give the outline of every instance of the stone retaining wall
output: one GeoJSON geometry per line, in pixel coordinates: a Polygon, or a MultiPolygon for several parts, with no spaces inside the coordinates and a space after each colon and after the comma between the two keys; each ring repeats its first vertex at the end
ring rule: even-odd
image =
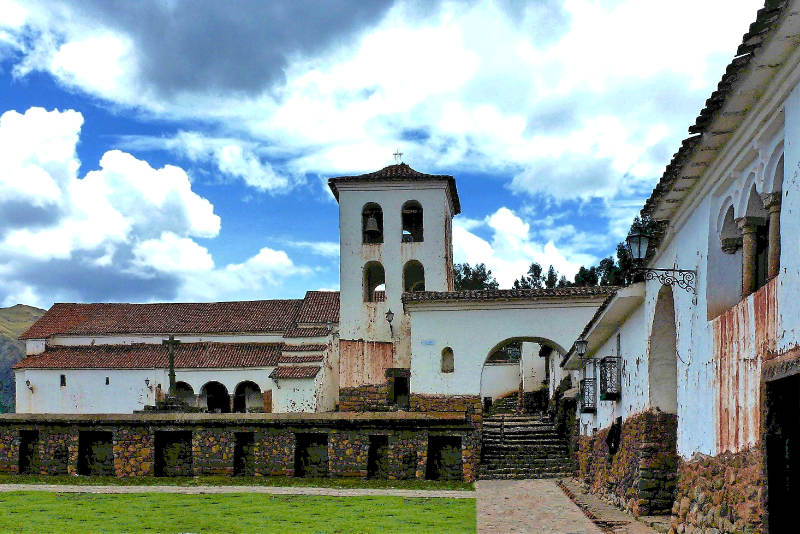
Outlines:
{"type": "Polygon", "coordinates": [[[649,411],[632,416],[623,422],[618,451],[612,456],[606,443],[609,427],[599,431],[593,436],[579,438],[576,453],[580,479],[587,483],[592,492],[603,496],[619,507],[635,515],[665,515],[671,513],[674,501],[677,476],[678,458],[676,449],[677,429],[677,416],[657,411],[649,411]]]}
{"type": "Polygon", "coordinates": [[[394,411],[398,408],[391,403],[389,398],[390,386],[388,382],[381,384],[365,385],[354,387],[344,387],[339,389],[339,411],[346,412],[375,412],[394,411]]]}
{"type": "MultiPolygon", "coordinates": [[[[338,413],[328,419],[323,417],[290,419],[285,417],[237,417],[233,414],[227,417],[194,419],[186,414],[174,414],[163,421],[145,417],[99,418],[93,421],[89,415],[48,420],[46,416],[27,419],[22,416],[0,416],[0,472],[15,473],[19,470],[21,435],[22,431],[38,431],[39,474],[76,474],[79,463],[79,435],[81,431],[110,432],[112,437],[113,471],[117,477],[155,476],[156,459],[175,456],[178,464],[164,469],[166,476],[186,472],[196,475],[219,474],[234,475],[236,433],[253,433],[252,445],[248,445],[248,471],[240,474],[294,476],[297,435],[320,434],[327,436],[327,469],[314,469],[334,477],[367,477],[371,436],[386,436],[387,446],[381,449],[382,474],[389,478],[425,478],[428,458],[429,436],[459,438],[461,445],[460,470],[465,481],[473,482],[479,445],[473,424],[457,414],[440,414],[432,417],[398,413],[372,417],[367,414],[357,414],[350,418],[338,413]],[[163,436],[176,430],[190,433],[189,448],[180,452],[157,450],[155,435],[163,436]]],[[[325,458],[316,451],[313,456],[325,458]]]]}
{"type": "Polygon", "coordinates": [[[765,478],[763,474],[762,452],[758,447],[737,453],[725,453],[716,457],[697,455],[692,461],[680,463],[676,499],[672,512],[671,534],[682,534],[686,532],[739,533],[757,534],[765,532],[765,478]]]}

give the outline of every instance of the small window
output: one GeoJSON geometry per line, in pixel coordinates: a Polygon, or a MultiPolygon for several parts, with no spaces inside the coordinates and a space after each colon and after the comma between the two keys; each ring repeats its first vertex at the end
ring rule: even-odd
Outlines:
{"type": "Polygon", "coordinates": [[[61,387],[65,387],[66,385],[66,376],[63,374],[61,374],[60,377],[60,385],[61,387]]]}
{"type": "Polygon", "coordinates": [[[451,347],[446,347],[442,350],[441,357],[441,373],[450,373],[454,372],[454,353],[451,347]]]}
{"type": "Polygon", "coordinates": [[[423,242],[423,209],[419,202],[413,200],[405,203],[402,208],[401,212],[402,222],[402,242],[423,242]]]}
{"type": "Polygon", "coordinates": [[[381,207],[375,203],[367,203],[362,210],[362,242],[365,244],[372,244],[383,243],[383,217],[381,207]]]}
{"type": "Polygon", "coordinates": [[[105,385],[109,385],[110,383],[110,377],[106,376],[105,379],[105,385]]]}

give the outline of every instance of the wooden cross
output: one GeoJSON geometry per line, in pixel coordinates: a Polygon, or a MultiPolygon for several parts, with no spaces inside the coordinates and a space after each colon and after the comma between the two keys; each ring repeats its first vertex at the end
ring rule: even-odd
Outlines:
{"type": "Polygon", "coordinates": [[[180,340],[175,340],[174,335],[170,335],[168,340],[162,340],[162,345],[168,346],[169,354],[169,387],[168,394],[170,397],[174,397],[176,392],[175,389],[175,375],[174,358],[175,348],[181,343],[180,340]]]}
{"type": "Polygon", "coordinates": [[[401,163],[401,159],[403,155],[403,153],[398,150],[400,149],[396,149],[396,151],[393,155],[395,159],[396,163],[401,163]]]}

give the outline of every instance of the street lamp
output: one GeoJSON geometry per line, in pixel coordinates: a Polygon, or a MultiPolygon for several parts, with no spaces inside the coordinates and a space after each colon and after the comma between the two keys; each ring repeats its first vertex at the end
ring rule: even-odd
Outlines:
{"type": "Polygon", "coordinates": [[[389,308],[385,315],[385,317],[390,327],[390,333],[393,337],[393,333],[392,322],[394,317],[394,313],[389,308]]]}
{"type": "Polygon", "coordinates": [[[675,267],[671,269],[652,268],[644,266],[651,237],[647,223],[637,217],[634,221],[626,240],[627,249],[633,261],[634,271],[643,273],[645,280],[658,280],[662,285],[677,286],[693,294],[693,304],[697,303],[696,270],[679,269],[675,267]]]}
{"type": "Polygon", "coordinates": [[[588,347],[588,341],[581,336],[575,343],[575,350],[580,359],[583,359],[587,351],[588,347]]]}

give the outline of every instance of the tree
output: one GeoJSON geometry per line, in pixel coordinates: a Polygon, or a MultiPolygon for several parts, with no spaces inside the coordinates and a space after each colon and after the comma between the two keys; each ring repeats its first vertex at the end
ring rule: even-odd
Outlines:
{"type": "Polygon", "coordinates": [[[496,289],[500,286],[492,274],[492,271],[487,269],[484,263],[477,264],[473,269],[467,262],[454,265],[454,282],[455,290],[487,290],[496,289]]]}
{"type": "Polygon", "coordinates": [[[538,289],[543,287],[544,281],[542,278],[542,268],[540,264],[532,262],[528,270],[527,275],[523,275],[518,279],[514,281],[513,286],[514,289],[538,289]]]}
{"type": "Polygon", "coordinates": [[[581,266],[576,274],[574,281],[574,285],[578,287],[585,287],[596,286],[598,282],[597,268],[593,266],[588,269],[582,266],[581,266]]]}
{"type": "Polygon", "coordinates": [[[545,287],[549,289],[555,288],[558,282],[558,274],[554,267],[550,264],[548,271],[545,281],[545,287]]]}

